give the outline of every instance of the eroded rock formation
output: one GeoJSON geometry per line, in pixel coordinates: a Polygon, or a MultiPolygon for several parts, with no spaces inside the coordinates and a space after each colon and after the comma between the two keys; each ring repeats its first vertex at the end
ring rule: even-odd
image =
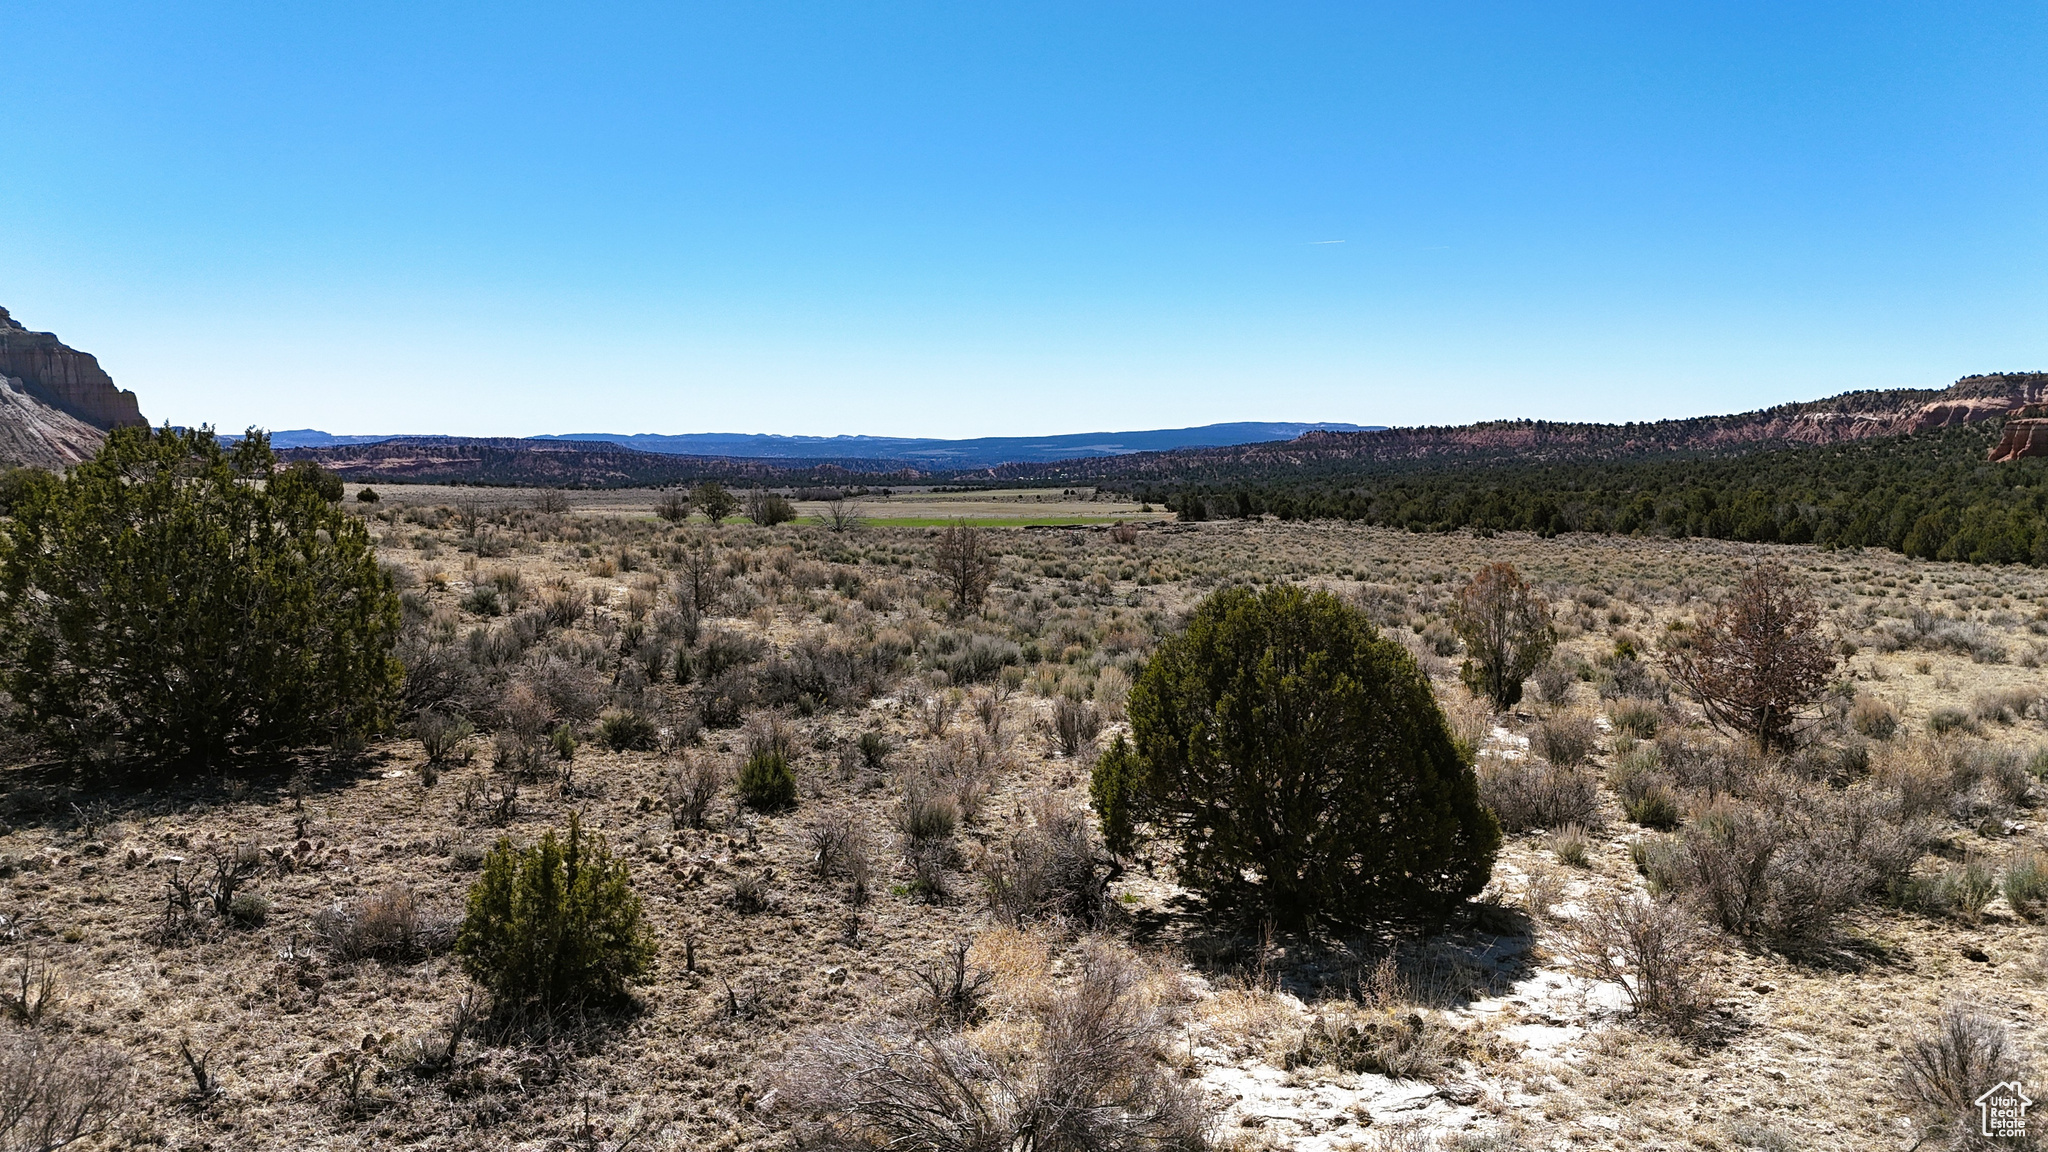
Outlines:
{"type": "Polygon", "coordinates": [[[97,450],[105,434],[99,429],[58,408],[46,404],[31,395],[20,380],[0,376],[0,466],[29,466],[58,470],[92,456],[97,450]]]}
{"type": "Polygon", "coordinates": [[[0,307],[0,376],[18,379],[28,395],[102,431],[125,425],[145,424],[134,392],[119,389],[93,356],[68,347],[52,333],[29,331],[0,307]]]}
{"type": "Polygon", "coordinates": [[[1991,461],[2003,461],[2048,456],[2048,418],[2030,417],[2016,417],[2007,420],[2000,440],[1988,456],[1991,461]]]}

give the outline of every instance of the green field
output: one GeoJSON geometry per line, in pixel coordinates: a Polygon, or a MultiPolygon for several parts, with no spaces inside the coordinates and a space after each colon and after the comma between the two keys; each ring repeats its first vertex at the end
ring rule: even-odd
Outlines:
{"type": "Polygon", "coordinates": [[[1149,514],[1134,513],[1126,516],[1052,516],[866,517],[862,523],[878,527],[941,527],[956,523],[976,527],[1011,528],[1041,526],[1076,526],[1120,523],[1128,520],[1140,522],[1170,518],[1157,513],[1149,514]]]}

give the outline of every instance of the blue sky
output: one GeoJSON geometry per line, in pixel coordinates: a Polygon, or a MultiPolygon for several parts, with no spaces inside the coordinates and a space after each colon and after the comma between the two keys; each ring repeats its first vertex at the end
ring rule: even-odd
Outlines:
{"type": "Polygon", "coordinates": [[[1082,4],[374,5],[12,3],[5,14],[0,306],[98,356],[155,420],[362,432],[744,431],[966,436],[1171,426],[1250,418],[1437,424],[1511,416],[1624,420],[1736,410],[1859,387],[1938,386],[1963,373],[2048,366],[2048,235],[2043,218],[2048,9],[2036,4],[1082,4]]]}

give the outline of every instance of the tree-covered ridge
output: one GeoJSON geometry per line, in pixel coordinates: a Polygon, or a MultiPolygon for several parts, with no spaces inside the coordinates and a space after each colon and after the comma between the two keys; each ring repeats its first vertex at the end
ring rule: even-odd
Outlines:
{"type": "Polygon", "coordinates": [[[1397,463],[1324,470],[1291,478],[1217,479],[1176,488],[1140,486],[1139,497],[1163,502],[1190,519],[1271,514],[1295,520],[1338,519],[1422,531],[1454,530],[1613,533],[1886,548],[1919,558],[1991,563],[2048,564],[2048,460],[1985,461],[2003,423],[1997,420],[1897,437],[1753,452],[1735,457],[1527,464],[1397,463]]]}

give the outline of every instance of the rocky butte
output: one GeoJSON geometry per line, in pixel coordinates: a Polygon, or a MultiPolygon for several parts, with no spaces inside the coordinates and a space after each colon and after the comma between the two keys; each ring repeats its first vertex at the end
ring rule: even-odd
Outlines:
{"type": "Polygon", "coordinates": [[[0,464],[60,468],[87,458],[95,452],[107,431],[119,426],[146,424],[133,391],[119,389],[93,355],[71,348],[51,333],[30,331],[0,307],[0,464]]]}

